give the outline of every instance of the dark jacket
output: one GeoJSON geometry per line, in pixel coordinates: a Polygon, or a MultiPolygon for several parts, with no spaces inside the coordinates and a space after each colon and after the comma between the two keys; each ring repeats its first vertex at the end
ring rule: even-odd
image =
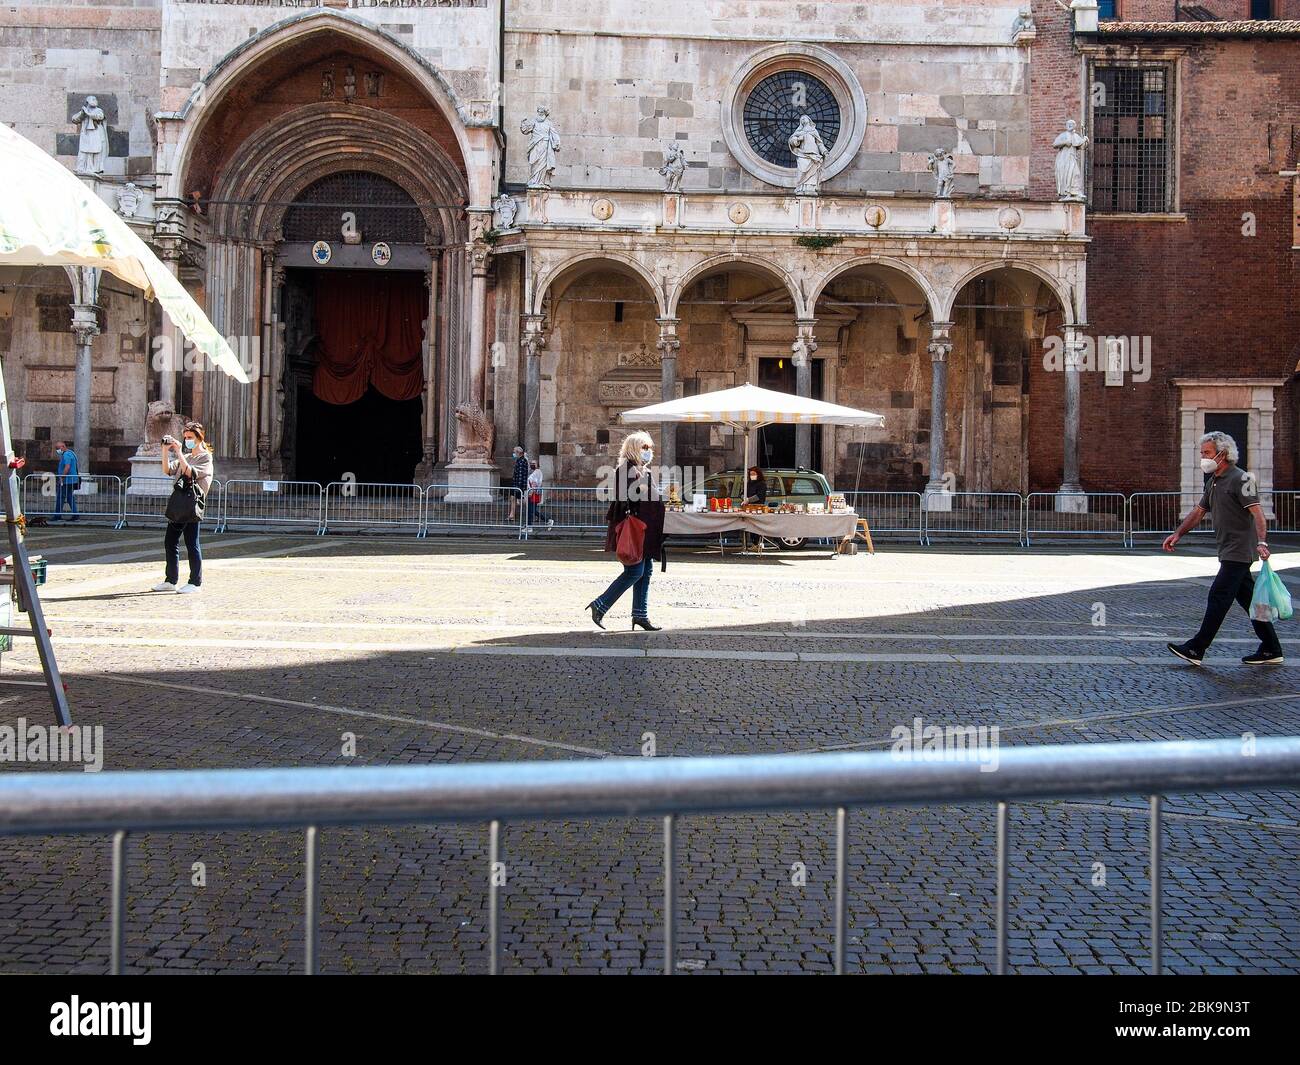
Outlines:
{"type": "Polygon", "coordinates": [[[521,492],[527,491],[527,482],[530,471],[529,461],[526,455],[514,460],[512,485],[521,492]]]}
{"type": "Polygon", "coordinates": [[[747,474],[744,483],[744,498],[746,502],[754,502],[765,505],[767,497],[767,485],[765,477],[760,473],[759,477],[753,481],[749,480],[747,474]]]}
{"type": "Polygon", "coordinates": [[[616,551],[616,527],[629,513],[637,517],[646,524],[644,541],[646,557],[656,561],[663,561],[665,536],[663,531],[665,510],[657,486],[649,472],[638,478],[636,468],[627,463],[621,463],[616,471],[615,484],[615,497],[607,511],[606,551],[616,551]]]}

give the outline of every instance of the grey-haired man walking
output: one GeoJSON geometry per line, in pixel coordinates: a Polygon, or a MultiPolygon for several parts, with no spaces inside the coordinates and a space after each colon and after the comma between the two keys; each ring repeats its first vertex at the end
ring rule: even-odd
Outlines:
{"type": "MultiPolygon", "coordinates": [[[[1163,542],[1164,550],[1171,553],[1182,536],[1197,526],[1208,512],[1212,516],[1220,566],[1209,592],[1206,611],[1199,631],[1186,643],[1166,645],[1173,654],[1199,667],[1235,599],[1249,614],[1254,583],[1249,567],[1257,558],[1268,559],[1267,526],[1254,476],[1236,466],[1239,451],[1233,438],[1222,432],[1210,432],[1200,438],[1201,469],[1211,476],[1202,497],[1174,533],[1163,542]]],[[[1249,665],[1282,664],[1283,651],[1272,623],[1250,619],[1261,644],[1255,652],[1242,658],[1242,662],[1249,665]]]]}

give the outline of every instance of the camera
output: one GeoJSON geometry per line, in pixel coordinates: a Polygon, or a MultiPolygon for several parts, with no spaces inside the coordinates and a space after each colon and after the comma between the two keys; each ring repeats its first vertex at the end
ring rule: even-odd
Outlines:
{"type": "Polygon", "coordinates": [[[175,446],[179,443],[175,438],[168,434],[162,436],[161,440],[162,444],[175,446]]]}

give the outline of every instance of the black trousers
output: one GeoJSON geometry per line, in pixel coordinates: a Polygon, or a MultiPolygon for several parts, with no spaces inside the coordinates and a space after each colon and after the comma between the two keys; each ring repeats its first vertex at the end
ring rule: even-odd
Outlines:
{"type": "MultiPolygon", "coordinates": [[[[1249,563],[1221,561],[1220,569],[1213,582],[1209,592],[1206,612],[1200,629],[1189,643],[1203,654],[1212,643],[1235,599],[1249,615],[1254,582],[1249,563]]],[[[1252,624],[1263,650],[1278,654],[1283,653],[1273,624],[1252,619],[1252,624]]]]}
{"type": "Polygon", "coordinates": [[[189,568],[189,583],[197,587],[202,584],[202,556],[200,538],[200,522],[192,522],[181,524],[169,522],[165,536],[165,581],[177,585],[179,573],[179,540],[184,537],[189,568]]]}

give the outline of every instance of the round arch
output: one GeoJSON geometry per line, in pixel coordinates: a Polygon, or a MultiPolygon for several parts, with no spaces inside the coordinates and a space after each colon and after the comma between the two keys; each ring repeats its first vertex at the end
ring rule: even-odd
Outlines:
{"type": "Polygon", "coordinates": [[[303,191],[322,178],[342,171],[361,170],[375,173],[402,187],[419,204],[427,231],[447,239],[466,239],[467,224],[461,207],[467,196],[465,176],[412,125],[401,119],[375,111],[344,110],[331,103],[304,105],[262,128],[242,144],[228,163],[214,192],[211,219],[213,233],[271,243],[277,239],[284,214],[303,191]]]}
{"type": "Polygon", "coordinates": [[[725,267],[732,266],[767,275],[787,292],[793,304],[795,319],[808,317],[797,289],[788,274],[775,264],[760,257],[736,253],[721,253],[706,258],[693,266],[683,275],[668,296],[665,317],[676,317],[681,298],[695,282],[713,272],[725,272],[725,267]]]}
{"type": "Polygon", "coordinates": [[[811,316],[815,317],[817,304],[828,287],[835,279],[857,268],[870,267],[881,267],[902,276],[920,292],[934,321],[944,321],[938,312],[941,302],[937,291],[927,277],[905,261],[888,257],[872,256],[858,256],[837,265],[821,278],[810,297],[811,316]]]}
{"type": "Polygon", "coordinates": [[[658,284],[645,266],[632,256],[617,251],[603,250],[599,252],[585,252],[574,255],[547,269],[535,279],[530,308],[532,314],[542,314],[547,296],[551,297],[553,303],[562,299],[564,291],[573,283],[590,273],[605,269],[642,282],[655,303],[657,317],[666,317],[664,303],[658,284]]]}
{"type": "Polygon", "coordinates": [[[950,321],[958,297],[965,286],[982,276],[992,273],[1017,271],[1031,275],[1048,286],[1057,299],[1061,307],[1065,325],[1077,324],[1076,314],[1071,291],[1062,280],[1040,266],[1028,261],[1010,259],[993,261],[980,264],[966,273],[946,292],[942,305],[942,315],[935,321],[950,321]]]}
{"type": "Polygon", "coordinates": [[[418,87],[447,123],[457,142],[462,170],[471,156],[472,147],[467,134],[463,108],[448,80],[417,53],[386,31],[348,12],[314,10],[283,19],[241,43],[220,59],[199,83],[178,114],[184,124],[169,167],[166,195],[174,199],[183,199],[191,158],[228,92],[254,70],[314,37],[334,34],[387,60],[418,87]]]}

